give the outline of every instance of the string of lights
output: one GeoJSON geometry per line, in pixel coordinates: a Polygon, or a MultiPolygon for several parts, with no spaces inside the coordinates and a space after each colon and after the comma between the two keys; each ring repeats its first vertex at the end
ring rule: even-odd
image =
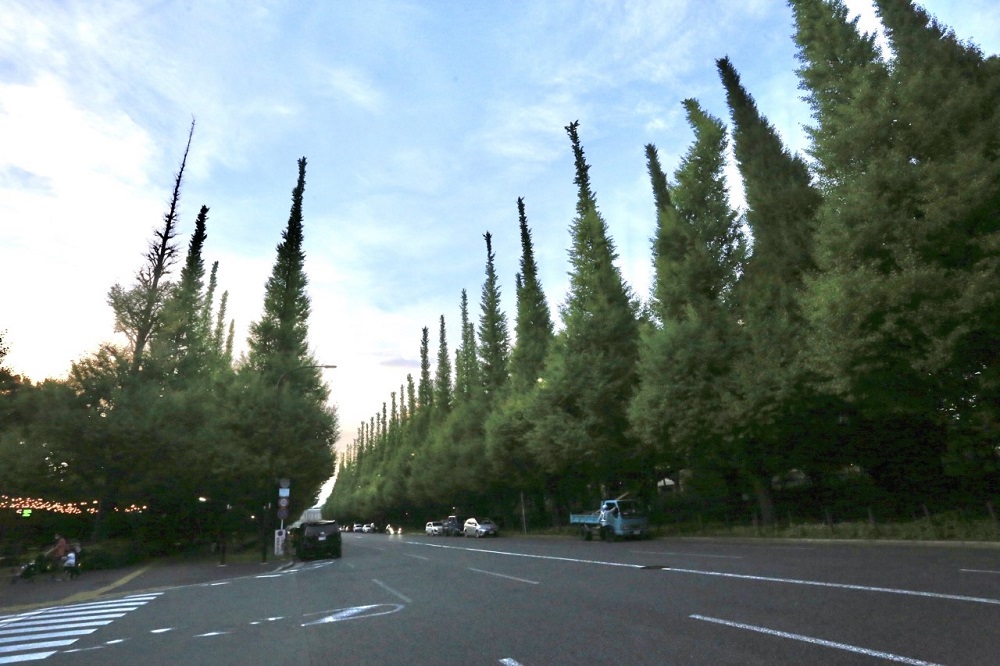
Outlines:
{"type": "MultiPolygon", "coordinates": [[[[31,511],[47,511],[55,513],[76,515],[83,514],[98,514],[98,500],[75,502],[60,502],[36,498],[22,497],[13,497],[0,494],[0,510],[11,509],[19,513],[25,510],[31,511]]],[[[134,513],[140,513],[146,510],[148,506],[132,504],[126,507],[115,507],[115,512],[134,513]]]]}

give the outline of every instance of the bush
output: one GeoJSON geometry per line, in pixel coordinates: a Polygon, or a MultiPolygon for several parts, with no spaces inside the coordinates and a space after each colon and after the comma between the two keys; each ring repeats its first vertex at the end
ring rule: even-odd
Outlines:
{"type": "Polygon", "coordinates": [[[94,545],[84,545],[80,558],[80,563],[85,569],[96,570],[116,569],[137,564],[145,559],[145,553],[132,541],[109,540],[94,545]]]}

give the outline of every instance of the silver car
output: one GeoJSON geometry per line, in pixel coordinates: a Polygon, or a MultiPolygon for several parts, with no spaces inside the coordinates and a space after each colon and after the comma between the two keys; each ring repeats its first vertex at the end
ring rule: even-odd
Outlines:
{"type": "Polygon", "coordinates": [[[480,519],[470,518],[465,521],[463,532],[464,536],[474,536],[478,538],[485,536],[498,536],[498,527],[488,518],[480,519]]]}
{"type": "Polygon", "coordinates": [[[427,535],[436,536],[440,536],[444,534],[444,524],[440,521],[428,521],[425,527],[425,531],[427,535]]]}

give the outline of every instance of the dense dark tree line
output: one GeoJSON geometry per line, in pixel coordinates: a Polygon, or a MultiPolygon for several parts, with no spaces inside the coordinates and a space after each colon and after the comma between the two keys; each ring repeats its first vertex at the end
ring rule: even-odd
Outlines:
{"type": "Polygon", "coordinates": [[[203,253],[208,235],[209,208],[201,206],[177,279],[172,277],[181,253],[177,243],[181,184],[191,140],[190,133],[168,208],[132,285],[113,285],[107,299],[115,314],[116,330],[124,334],[127,345],[106,344],[71,366],[67,380],[48,380],[35,386],[3,372],[0,485],[6,494],[73,501],[98,499],[98,510],[92,525],[94,538],[122,532],[144,543],[160,545],[210,538],[237,531],[263,534],[275,525],[278,480],[286,476],[292,483],[290,511],[296,516],[315,502],[320,488],[334,471],[333,445],[339,428],[335,412],[327,404],[328,393],[306,343],[310,305],[305,289],[302,210],[306,161],[300,159],[290,214],[267,285],[261,318],[251,325],[247,358],[232,359],[233,325],[225,332],[227,293],[216,299],[218,262],[213,264],[207,286],[203,253]]]}
{"type": "Polygon", "coordinates": [[[1000,489],[1000,289],[1000,62],[960,39],[908,0],[875,0],[889,48],[880,53],[875,36],[862,34],[840,0],[792,0],[801,89],[812,110],[807,156],[792,155],[742,84],[735,64],[725,57],[716,62],[732,122],[729,128],[691,99],[683,102],[695,139],[671,178],[663,171],[655,146],[646,146],[656,230],[651,245],[655,279],[645,306],[632,294],[615,265],[616,251],[598,207],[576,122],[568,127],[579,193],[575,217],[570,225],[570,282],[556,333],[539,280],[523,200],[518,201],[522,253],[516,288],[515,342],[510,346],[505,318],[497,309],[499,290],[489,233],[479,328],[472,330],[465,290],[453,388],[442,318],[439,336],[438,374],[431,380],[427,328],[421,344],[422,369],[415,400],[412,376],[405,414],[362,429],[342,461],[327,511],[334,516],[404,520],[458,510],[492,513],[512,523],[525,507],[538,520],[560,521],[566,511],[627,490],[648,498],[663,477],[688,488],[713,478],[723,495],[750,497],[764,522],[773,521],[776,481],[792,475],[816,490],[847,474],[891,497],[929,498],[963,493],[987,500],[1000,489]],[[723,171],[730,141],[747,203],[743,211],[731,209],[723,171]]]}

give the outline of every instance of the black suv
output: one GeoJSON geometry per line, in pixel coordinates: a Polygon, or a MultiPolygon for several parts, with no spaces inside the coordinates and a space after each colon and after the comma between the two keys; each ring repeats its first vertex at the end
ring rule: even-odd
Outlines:
{"type": "Polygon", "coordinates": [[[342,544],[340,527],[336,521],[318,521],[305,523],[299,527],[296,542],[296,554],[299,560],[322,558],[341,558],[342,544]]]}

